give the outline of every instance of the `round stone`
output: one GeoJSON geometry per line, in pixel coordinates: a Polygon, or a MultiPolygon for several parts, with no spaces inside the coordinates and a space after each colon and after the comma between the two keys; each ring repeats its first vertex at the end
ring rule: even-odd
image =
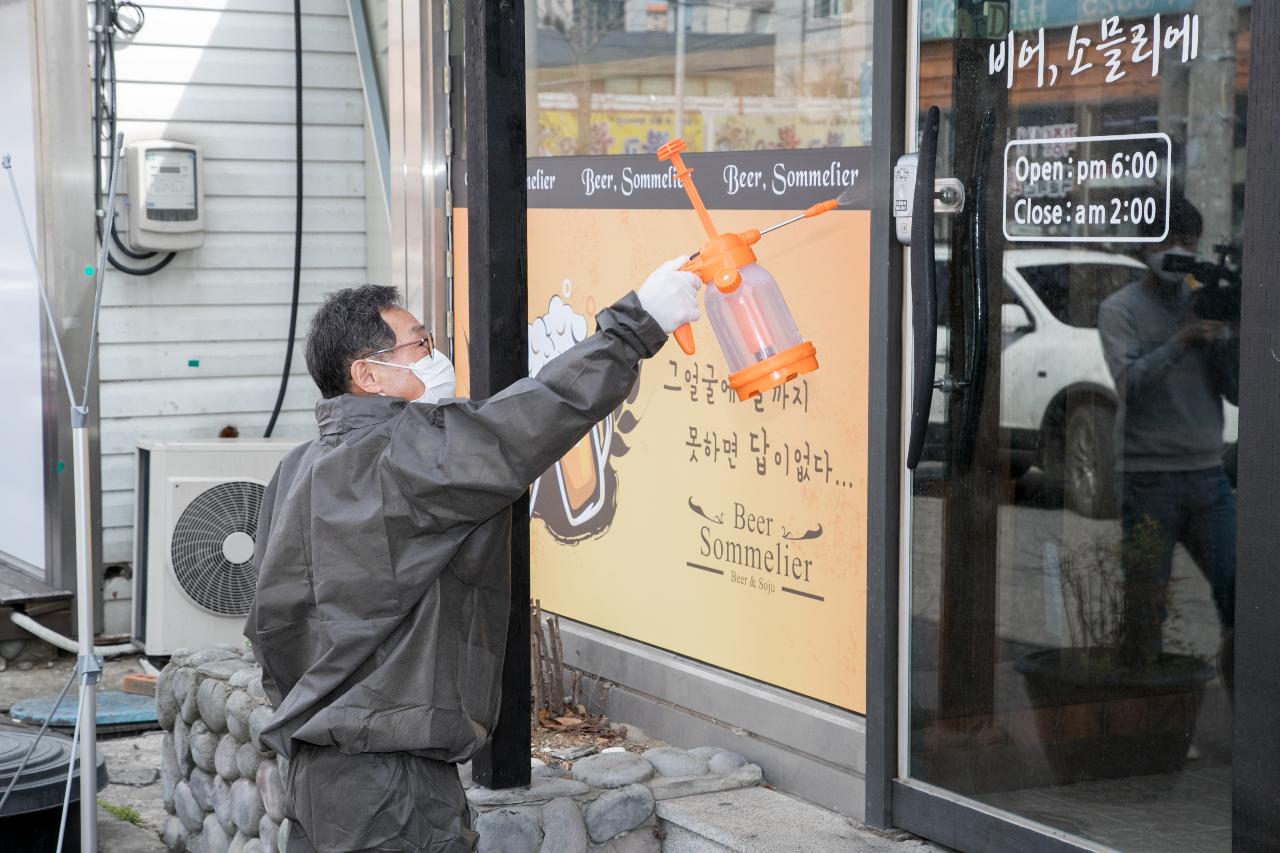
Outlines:
{"type": "MultiPolygon", "coordinates": [[[[206,648],[190,652],[179,661],[188,667],[196,668],[212,662],[238,658],[239,653],[223,645],[206,648]]],[[[174,658],[178,659],[178,653],[175,653],[174,658]]]]}
{"type": "Polygon", "coordinates": [[[178,782],[181,781],[174,744],[174,735],[169,731],[163,737],[161,751],[161,770],[160,775],[163,801],[166,811],[172,814],[174,810],[174,791],[178,782]]]}
{"type": "Polygon", "coordinates": [[[172,681],[178,668],[166,666],[157,678],[156,689],[157,720],[161,727],[167,731],[172,731],[179,711],[180,703],[174,692],[172,681]]]}
{"type": "Polygon", "coordinates": [[[543,764],[545,765],[531,767],[531,775],[533,779],[542,778],[567,778],[570,774],[562,768],[543,764]]]}
{"type": "Polygon", "coordinates": [[[234,834],[236,827],[232,814],[231,785],[219,776],[214,779],[214,814],[229,839],[234,834]]]}
{"type": "Polygon", "coordinates": [[[211,730],[220,734],[226,732],[227,728],[226,715],[226,705],[228,697],[228,690],[226,684],[213,678],[206,678],[201,682],[197,691],[197,700],[200,717],[211,730]]]}
{"type": "Polygon", "coordinates": [[[646,760],[626,751],[618,753],[606,753],[590,756],[575,763],[572,770],[573,778],[597,788],[619,788],[649,780],[654,775],[654,769],[646,760]]]}
{"type": "Polygon", "coordinates": [[[256,670],[248,685],[248,691],[251,698],[258,702],[265,703],[269,701],[262,683],[262,674],[260,670],[256,670]]]}
{"type": "Polygon", "coordinates": [[[231,813],[237,829],[246,834],[257,832],[261,819],[265,813],[262,796],[254,782],[248,779],[238,779],[231,787],[231,813]]]}
{"type": "Polygon", "coordinates": [[[252,779],[256,776],[258,769],[262,762],[262,755],[252,743],[244,743],[239,745],[236,754],[236,762],[239,775],[244,778],[252,779]]]}
{"type": "Polygon", "coordinates": [[[662,853],[663,846],[661,841],[655,836],[652,826],[644,825],[635,830],[620,836],[605,845],[596,848],[594,853],[662,853]]]}
{"type": "Polygon", "coordinates": [[[563,796],[576,796],[590,793],[590,788],[582,782],[570,779],[542,777],[533,777],[531,786],[500,789],[490,789],[479,786],[473,787],[466,792],[469,802],[476,806],[511,805],[533,801],[547,800],[563,796]]]}
{"type": "Polygon", "coordinates": [[[191,725],[187,739],[194,764],[201,769],[209,773],[216,773],[215,755],[220,738],[210,731],[202,721],[198,720],[191,725]]]}
{"type": "Polygon", "coordinates": [[[575,801],[566,797],[560,797],[552,800],[544,805],[541,812],[541,822],[544,835],[539,853],[586,853],[588,846],[588,837],[581,810],[575,801]]]}
{"type": "Polygon", "coordinates": [[[270,751],[270,748],[261,742],[261,734],[264,728],[270,723],[273,712],[268,706],[261,706],[254,709],[249,716],[249,729],[251,742],[260,750],[264,752],[270,751]]]}
{"type": "Polygon", "coordinates": [[[202,839],[204,853],[228,853],[232,838],[232,834],[225,831],[215,815],[208,815],[203,822],[202,839]]]}
{"type": "Polygon", "coordinates": [[[603,843],[624,832],[629,832],[642,824],[653,813],[655,802],[651,791],[642,784],[633,784],[619,789],[603,792],[586,810],[586,825],[592,841],[603,843]]]}
{"type": "Polygon", "coordinates": [[[709,771],[714,774],[723,775],[730,773],[746,765],[746,759],[738,753],[726,750],[713,755],[708,761],[709,771]]]}
{"type": "Polygon", "coordinates": [[[0,641],[0,658],[11,659],[17,658],[22,652],[24,644],[24,640],[19,640],[0,641]]]}
{"type": "Polygon", "coordinates": [[[161,832],[161,838],[166,847],[174,853],[185,853],[186,849],[187,831],[182,822],[175,816],[171,816],[166,819],[161,832]]]}
{"type": "Polygon", "coordinates": [[[271,819],[270,815],[264,815],[259,824],[259,831],[258,836],[262,846],[262,853],[277,853],[277,849],[278,835],[280,828],[279,824],[271,819]]]}
{"type": "Polygon", "coordinates": [[[252,664],[246,662],[237,655],[230,659],[216,661],[205,664],[197,668],[198,677],[211,678],[225,683],[238,672],[253,668],[252,664]]]}
{"type": "Polygon", "coordinates": [[[197,801],[188,784],[184,781],[176,785],[174,799],[176,816],[181,822],[188,834],[200,832],[206,814],[197,801]]]}
{"type": "Polygon", "coordinates": [[[683,750],[667,747],[649,749],[642,754],[642,758],[650,763],[659,775],[669,777],[682,777],[706,775],[708,771],[708,760],[694,756],[683,750]]]}
{"type": "Polygon", "coordinates": [[[281,823],[277,831],[277,850],[283,853],[287,850],[290,833],[290,821],[287,819],[281,823]]]}
{"type": "MultiPolygon", "coordinates": [[[[264,853],[263,842],[258,838],[254,838],[247,841],[243,849],[243,853],[264,853]]],[[[272,848],[273,852],[274,853],[274,848],[272,848]]]]}
{"type": "Polygon", "coordinates": [[[215,754],[215,768],[218,774],[229,782],[233,782],[240,778],[237,761],[239,743],[229,734],[224,734],[219,741],[215,754]]]}
{"type": "Polygon", "coordinates": [[[532,817],[520,811],[509,809],[497,809],[482,814],[476,821],[476,829],[479,834],[478,853],[538,853],[543,837],[543,831],[532,817]]]}
{"type": "Polygon", "coordinates": [[[258,670],[254,667],[249,667],[236,672],[228,679],[227,683],[230,688],[237,689],[245,689],[254,678],[260,675],[258,670]]]}
{"type": "Polygon", "coordinates": [[[173,669],[171,683],[174,696],[179,703],[185,700],[187,695],[194,684],[194,671],[191,667],[168,665],[165,670],[173,669]]]}
{"type": "Polygon", "coordinates": [[[188,780],[188,784],[202,810],[210,813],[214,808],[214,776],[198,768],[193,770],[188,780]]]}
{"type": "Polygon", "coordinates": [[[257,786],[260,791],[266,813],[277,823],[284,820],[284,794],[281,776],[276,762],[265,761],[260,764],[256,777],[257,786]]]}
{"type": "Polygon", "coordinates": [[[255,705],[246,692],[238,690],[231,693],[225,705],[225,713],[227,729],[241,744],[250,741],[249,717],[255,705]]]}
{"type": "Polygon", "coordinates": [[[173,747],[180,777],[184,778],[190,775],[194,766],[190,753],[189,736],[189,727],[180,716],[175,722],[173,747]]]}
{"type": "Polygon", "coordinates": [[[244,834],[237,832],[233,838],[229,847],[228,853],[244,853],[245,844],[247,843],[248,839],[244,834]]]}
{"type": "Polygon", "coordinates": [[[726,750],[719,747],[709,746],[704,746],[689,750],[690,754],[709,761],[711,757],[726,750]]]}
{"type": "Polygon", "coordinates": [[[197,688],[193,685],[187,692],[181,704],[179,712],[179,717],[189,725],[199,719],[198,694],[197,688]]]}

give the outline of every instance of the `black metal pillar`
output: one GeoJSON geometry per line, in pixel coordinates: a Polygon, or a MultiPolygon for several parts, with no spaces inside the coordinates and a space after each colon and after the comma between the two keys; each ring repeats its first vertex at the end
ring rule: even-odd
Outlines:
{"type": "Polygon", "coordinates": [[[902,376],[903,252],[895,239],[892,212],[892,173],[897,157],[904,152],[907,40],[906,5],[896,0],[876,0],[873,21],[873,181],[870,315],[869,446],[875,450],[868,457],[867,738],[865,819],[868,824],[882,829],[892,825],[891,781],[897,774],[897,698],[899,654],[907,652],[898,647],[898,598],[911,592],[899,589],[899,549],[902,469],[902,376]]]}
{"type": "Polygon", "coordinates": [[[1241,319],[1237,585],[1235,643],[1235,705],[1233,767],[1233,849],[1239,851],[1280,850],[1280,740],[1275,723],[1280,693],[1280,672],[1275,663],[1275,649],[1280,646],[1280,624],[1275,615],[1280,596],[1280,573],[1276,572],[1275,547],[1280,538],[1280,430],[1276,429],[1280,414],[1280,284],[1275,271],[1280,268],[1280,163],[1274,155],[1275,140],[1280,137],[1280,4],[1256,3],[1252,6],[1248,110],[1247,167],[1244,218],[1243,298],[1241,319]]]}
{"type": "MultiPolygon", "coordinates": [[[[527,375],[527,287],[524,3],[513,0],[469,0],[461,5],[464,17],[464,106],[469,238],[469,360],[472,397],[485,398],[527,375]]],[[[490,744],[473,759],[475,781],[490,788],[507,788],[530,783],[530,617],[528,496],[515,503],[511,535],[511,607],[503,672],[500,716],[490,744]]]]}

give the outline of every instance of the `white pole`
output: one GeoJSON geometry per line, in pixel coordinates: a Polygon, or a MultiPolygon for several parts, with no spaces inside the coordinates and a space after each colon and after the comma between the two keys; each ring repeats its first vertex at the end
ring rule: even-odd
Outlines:
{"type": "Polygon", "coordinates": [[[675,138],[683,138],[684,132],[684,96],[686,52],[686,0],[675,0],[676,12],[675,20],[676,36],[676,56],[674,90],[675,114],[675,138]]]}
{"type": "Polygon", "coordinates": [[[80,743],[80,849],[86,853],[97,853],[96,803],[97,784],[96,725],[96,689],[102,665],[94,653],[93,591],[94,587],[91,524],[91,498],[89,461],[88,410],[84,405],[72,410],[72,431],[75,511],[77,534],[77,626],[79,649],[78,667],[82,681],[79,709],[79,722],[82,732],[80,743]]]}
{"type": "MultiPolygon", "coordinates": [[[[81,682],[76,731],[79,735],[80,781],[80,837],[82,853],[97,853],[96,800],[97,787],[96,690],[101,671],[101,662],[94,650],[93,593],[94,589],[93,566],[88,391],[93,361],[98,315],[101,305],[101,289],[104,285],[107,250],[106,240],[111,230],[114,213],[114,199],[123,134],[117,134],[113,145],[107,209],[103,229],[103,244],[98,268],[94,270],[95,292],[94,314],[89,344],[90,356],[86,369],[85,398],[77,405],[61,343],[59,329],[49,304],[39,261],[12,173],[11,159],[7,153],[0,161],[0,166],[6,171],[25,234],[29,256],[66,385],[71,409],[75,516],[77,539],[76,582],[78,662],[77,669],[81,682]]],[[[76,760],[72,755],[68,776],[68,790],[76,760]]]]}

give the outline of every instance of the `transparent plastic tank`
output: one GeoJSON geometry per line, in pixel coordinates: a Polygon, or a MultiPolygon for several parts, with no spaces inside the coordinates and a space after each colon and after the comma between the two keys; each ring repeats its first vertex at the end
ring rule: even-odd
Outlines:
{"type": "Polygon", "coordinates": [[[802,343],[802,338],[773,277],[760,265],[752,263],[740,268],[741,285],[732,292],[725,295],[713,285],[705,289],[705,304],[708,317],[732,374],[752,366],[802,343]]]}

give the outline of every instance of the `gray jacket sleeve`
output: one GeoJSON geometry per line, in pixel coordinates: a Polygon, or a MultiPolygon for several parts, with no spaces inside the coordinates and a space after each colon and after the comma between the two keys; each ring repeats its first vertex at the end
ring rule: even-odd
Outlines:
{"type": "MultiPolygon", "coordinates": [[[[274,511],[282,468],[278,465],[276,470],[265,489],[260,506],[258,523],[255,532],[255,546],[254,563],[255,573],[260,572],[264,553],[271,534],[274,511]]],[[[257,620],[257,602],[256,596],[246,620],[243,634],[250,642],[256,659],[263,672],[262,683],[273,708],[278,707],[282,697],[282,693],[268,674],[259,644],[257,620]]]]}
{"type": "Polygon", "coordinates": [[[1187,346],[1171,340],[1145,354],[1140,350],[1140,339],[1128,309],[1119,305],[1113,300],[1107,300],[1099,307],[1098,328],[1107,365],[1120,395],[1127,400],[1138,399],[1158,384],[1169,370],[1187,352],[1187,346]]]}
{"type": "Polygon", "coordinates": [[[637,380],[639,361],[656,353],[668,338],[632,292],[597,316],[598,331],[544,366],[536,378],[522,379],[485,401],[454,399],[433,407],[410,404],[400,418],[386,452],[420,519],[425,525],[439,529],[485,520],[515,501],[541,474],[623,401],[637,380]]]}

